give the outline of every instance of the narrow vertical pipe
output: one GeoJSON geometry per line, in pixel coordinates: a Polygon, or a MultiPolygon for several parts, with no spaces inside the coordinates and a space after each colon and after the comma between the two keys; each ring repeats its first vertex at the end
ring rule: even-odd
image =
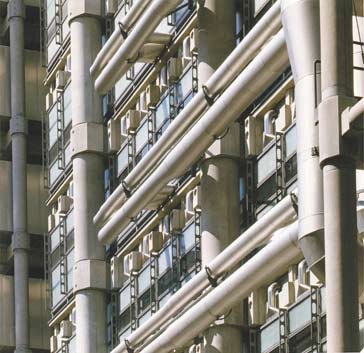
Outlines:
{"type": "Polygon", "coordinates": [[[328,352],[338,352],[357,351],[359,347],[358,304],[358,283],[357,260],[355,248],[356,244],[356,221],[355,162],[346,151],[347,143],[341,136],[341,113],[350,102],[353,92],[352,1],[332,0],[320,0],[321,59],[321,79],[322,102],[319,109],[320,135],[320,162],[323,169],[324,191],[325,247],[327,325],[328,352]]]}
{"type": "MultiPolygon", "coordinates": [[[[76,311],[76,351],[86,353],[107,353],[106,320],[106,296],[105,289],[93,284],[95,276],[103,276],[103,274],[94,272],[94,265],[103,265],[105,258],[105,248],[97,241],[97,230],[92,220],[93,216],[97,211],[103,200],[103,156],[87,144],[80,149],[76,149],[73,156],[74,206],[75,230],[75,268],[88,268],[90,273],[84,273],[85,280],[75,277],[77,288],[75,289],[76,311]],[[81,286],[76,282],[80,280],[84,284],[81,286]]],[[[101,38],[101,24],[99,18],[85,13],[70,20],[72,67],[72,121],[73,131],[80,129],[85,133],[82,138],[86,138],[91,132],[94,140],[96,137],[95,133],[102,131],[101,99],[95,92],[89,70],[100,48],[101,38]]],[[[77,142],[72,141],[73,146],[77,146],[77,142]]]]}
{"type": "Polygon", "coordinates": [[[8,14],[10,29],[10,64],[11,86],[11,113],[10,130],[12,145],[12,186],[13,212],[13,232],[12,245],[14,256],[15,334],[15,353],[30,353],[29,319],[29,267],[28,262],[29,238],[27,232],[27,166],[26,162],[27,148],[27,133],[25,115],[25,83],[24,50],[24,29],[25,9],[23,0],[11,0],[8,5],[8,14]]]}
{"type": "MultiPolygon", "coordinates": [[[[239,147],[237,141],[235,131],[230,131],[222,140],[217,142],[216,149],[217,153],[214,157],[205,159],[201,165],[202,173],[201,183],[202,203],[201,226],[201,248],[202,266],[204,267],[238,236],[240,232],[239,201],[239,164],[236,157],[239,156],[239,147]],[[226,144],[234,145],[232,149],[236,152],[230,155],[222,152],[226,144]]],[[[198,7],[199,58],[198,71],[199,87],[203,86],[235,47],[235,0],[220,1],[216,0],[206,0],[198,7]]],[[[242,330],[237,329],[237,323],[242,324],[242,318],[241,306],[237,306],[230,315],[229,320],[225,320],[223,325],[216,325],[205,331],[205,353],[223,353],[232,352],[237,353],[242,352],[243,347],[242,338],[242,330]]]]}

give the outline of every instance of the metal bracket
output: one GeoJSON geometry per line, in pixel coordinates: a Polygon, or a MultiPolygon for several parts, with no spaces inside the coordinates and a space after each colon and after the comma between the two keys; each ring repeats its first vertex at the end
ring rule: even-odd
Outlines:
{"type": "Polygon", "coordinates": [[[210,268],[207,266],[205,266],[205,271],[207,275],[208,280],[210,284],[213,288],[217,287],[217,284],[218,278],[214,277],[212,273],[210,268]]]}
{"type": "Polygon", "coordinates": [[[131,192],[130,188],[129,188],[124,180],[122,180],[121,184],[124,192],[127,198],[130,198],[131,194],[131,192]]]}
{"type": "Polygon", "coordinates": [[[22,231],[17,231],[13,233],[12,238],[12,249],[13,251],[18,250],[29,250],[30,246],[30,243],[29,236],[26,232],[22,231]]]}
{"type": "Polygon", "coordinates": [[[124,26],[122,22],[118,22],[119,29],[122,36],[124,40],[127,38],[128,34],[128,32],[124,26]]]}
{"type": "Polygon", "coordinates": [[[74,266],[74,293],[78,293],[76,292],[87,289],[92,289],[107,290],[107,266],[105,261],[101,260],[90,260],[82,260],[77,262],[74,266]]]}
{"type": "Polygon", "coordinates": [[[214,101],[216,97],[216,95],[212,95],[210,94],[208,89],[206,85],[202,85],[202,90],[205,98],[209,106],[212,106],[214,103],[214,101]]]}
{"type": "Polygon", "coordinates": [[[21,115],[14,115],[10,120],[10,133],[11,135],[18,134],[22,134],[27,135],[28,133],[28,124],[27,119],[23,118],[25,117],[21,115]]]}

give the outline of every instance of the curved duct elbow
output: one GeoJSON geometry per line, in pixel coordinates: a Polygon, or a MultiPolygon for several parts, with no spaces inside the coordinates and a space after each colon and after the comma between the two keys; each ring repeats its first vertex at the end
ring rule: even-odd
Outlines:
{"type": "Polygon", "coordinates": [[[319,165],[318,128],[315,121],[317,96],[316,97],[316,81],[315,64],[320,58],[320,37],[319,0],[281,0],[281,17],[290,61],[295,83],[295,93],[297,136],[298,188],[300,194],[298,206],[299,222],[299,245],[310,268],[320,280],[324,281],[324,219],[323,196],[323,181],[321,169],[319,165]]]}

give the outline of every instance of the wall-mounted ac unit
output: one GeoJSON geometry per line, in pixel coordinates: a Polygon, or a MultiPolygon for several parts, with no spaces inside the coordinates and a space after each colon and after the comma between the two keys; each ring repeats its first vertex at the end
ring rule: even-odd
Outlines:
{"type": "Polygon", "coordinates": [[[120,125],[120,121],[119,119],[115,120],[114,119],[110,119],[107,124],[108,142],[108,151],[112,153],[113,153],[117,152],[120,148],[121,144],[120,125]]]}
{"type": "Polygon", "coordinates": [[[143,264],[143,255],[141,252],[137,251],[132,251],[124,257],[124,263],[123,261],[124,267],[124,273],[129,276],[134,272],[136,272],[140,270],[143,264]]]}
{"type": "Polygon", "coordinates": [[[117,10],[118,5],[118,1],[116,0],[105,0],[105,15],[108,16],[112,16],[117,10]]]}
{"type": "Polygon", "coordinates": [[[291,124],[292,122],[292,113],[291,106],[286,104],[284,104],[279,110],[278,115],[275,121],[275,125],[276,131],[282,132],[286,130],[291,124]]]}
{"type": "Polygon", "coordinates": [[[278,298],[280,308],[285,308],[289,306],[295,302],[295,287],[293,282],[288,281],[283,284],[281,289],[278,295],[279,299],[278,298]]]}
{"type": "Polygon", "coordinates": [[[125,118],[125,129],[128,135],[129,134],[134,133],[139,126],[141,119],[141,112],[137,110],[130,110],[126,113],[125,118]]]}
{"type": "Polygon", "coordinates": [[[46,95],[45,100],[46,98],[46,110],[48,111],[51,107],[53,104],[53,94],[49,92],[46,95]]]}
{"type": "Polygon", "coordinates": [[[69,73],[65,71],[59,70],[56,74],[56,90],[63,90],[67,83],[69,77],[69,73]]]}
{"type": "Polygon", "coordinates": [[[160,99],[160,88],[159,86],[154,84],[149,84],[151,85],[148,85],[145,92],[146,96],[146,102],[147,108],[153,107],[157,105],[160,99]]]}
{"type": "Polygon", "coordinates": [[[184,228],[185,224],[185,214],[184,210],[178,209],[173,209],[170,214],[170,232],[176,232],[180,231],[184,228]]]}
{"type": "Polygon", "coordinates": [[[198,51],[198,31],[196,28],[191,31],[189,36],[190,40],[190,52],[193,53],[197,53],[198,51]]]}
{"type": "Polygon", "coordinates": [[[69,211],[73,201],[71,197],[64,195],[62,195],[58,197],[58,213],[61,214],[65,214],[69,211]]]}
{"type": "Polygon", "coordinates": [[[149,233],[146,236],[148,240],[148,251],[150,255],[158,252],[162,249],[163,245],[163,233],[158,231],[153,231],[149,233]]]}
{"type": "Polygon", "coordinates": [[[48,217],[48,232],[52,231],[56,224],[55,216],[54,214],[50,214],[48,217]]]}
{"type": "Polygon", "coordinates": [[[279,308],[279,296],[278,296],[280,288],[279,284],[275,282],[270,285],[267,290],[267,317],[269,317],[273,315],[278,312],[279,308]]]}
{"type": "Polygon", "coordinates": [[[186,214],[189,215],[194,215],[195,211],[200,211],[202,207],[201,206],[202,202],[201,201],[201,188],[200,186],[196,186],[195,188],[189,191],[186,195],[185,202],[186,214]]]}
{"type": "Polygon", "coordinates": [[[58,347],[58,345],[57,336],[51,336],[50,339],[50,351],[51,353],[55,353],[57,351],[58,347]]]}
{"type": "Polygon", "coordinates": [[[263,124],[261,120],[252,116],[248,116],[245,120],[245,141],[246,145],[245,152],[246,157],[251,156],[255,156],[261,153],[262,149],[262,142],[263,124]]]}
{"type": "Polygon", "coordinates": [[[61,339],[63,339],[70,338],[72,335],[72,326],[73,326],[71,321],[67,320],[62,320],[60,324],[60,335],[61,339]]]}
{"type": "Polygon", "coordinates": [[[167,70],[168,82],[171,83],[177,82],[181,75],[183,70],[182,65],[182,59],[180,58],[170,58],[167,64],[167,70]]]}

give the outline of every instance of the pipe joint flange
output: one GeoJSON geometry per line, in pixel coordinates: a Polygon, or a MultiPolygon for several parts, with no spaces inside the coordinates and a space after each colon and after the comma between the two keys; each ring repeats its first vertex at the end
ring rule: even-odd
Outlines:
{"type": "Polygon", "coordinates": [[[13,116],[10,120],[10,135],[19,134],[27,135],[28,133],[28,122],[21,114],[13,116]]]}
{"type": "Polygon", "coordinates": [[[208,280],[212,288],[213,286],[213,288],[217,287],[218,283],[216,282],[218,282],[218,278],[213,275],[211,269],[207,266],[205,266],[205,271],[207,275],[208,280]]]}
{"type": "Polygon", "coordinates": [[[131,190],[128,186],[124,180],[121,183],[123,190],[127,198],[130,198],[131,194],[131,190]]]}
{"type": "Polygon", "coordinates": [[[128,339],[124,339],[124,342],[126,347],[127,353],[134,353],[135,350],[132,348],[130,342],[129,343],[128,339]]]}
{"type": "Polygon", "coordinates": [[[13,17],[25,18],[25,6],[23,1],[17,0],[10,0],[8,4],[8,19],[15,18],[13,17]]]}
{"type": "Polygon", "coordinates": [[[29,250],[30,246],[29,237],[26,231],[19,231],[18,232],[14,232],[12,236],[12,249],[13,251],[18,250],[29,250]]]}

